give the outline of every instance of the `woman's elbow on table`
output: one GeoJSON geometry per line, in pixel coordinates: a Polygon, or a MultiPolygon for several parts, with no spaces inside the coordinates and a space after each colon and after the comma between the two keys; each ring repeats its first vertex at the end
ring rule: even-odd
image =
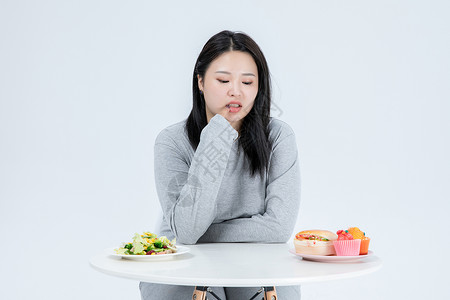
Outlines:
{"type": "Polygon", "coordinates": [[[186,245],[192,245],[196,244],[200,237],[196,237],[192,235],[188,234],[178,234],[176,235],[175,235],[177,243],[180,243],[186,245]]]}
{"type": "Polygon", "coordinates": [[[291,232],[284,227],[280,224],[271,224],[270,226],[266,226],[266,229],[261,231],[261,233],[259,236],[258,242],[269,243],[285,243],[289,240],[291,236],[291,232]]]}
{"type": "Polygon", "coordinates": [[[288,232],[284,230],[283,231],[279,232],[281,231],[276,232],[272,238],[272,243],[286,243],[290,238],[291,234],[288,232]]]}

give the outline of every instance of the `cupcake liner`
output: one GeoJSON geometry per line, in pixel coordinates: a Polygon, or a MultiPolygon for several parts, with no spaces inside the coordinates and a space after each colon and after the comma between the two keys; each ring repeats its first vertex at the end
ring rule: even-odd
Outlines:
{"type": "Polygon", "coordinates": [[[360,252],[361,240],[359,239],[355,239],[353,240],[337,240],[333,242],[334,247],[336,251],[336,255],[339,256],[358,256],[360,252]]]}
{"type": "Polygon", "coordinates": [[[360,250],[359,254],[361,255],[365,255],[368,254],[369,245],[370,241],[370,238],[365,237],[365,239],[362,239],[361,242],[360,250]]]}

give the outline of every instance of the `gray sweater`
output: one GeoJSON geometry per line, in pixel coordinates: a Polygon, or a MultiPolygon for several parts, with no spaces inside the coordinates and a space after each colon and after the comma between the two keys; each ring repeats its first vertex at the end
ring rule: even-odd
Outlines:
{"type": "Polygon", "coordinates": [[[298,213],[300,197],[300,176],[297,146],[294,133],[290,126],[279,120],[271,118],[269,123],[270,133],[273,143],[268,170],[263,178],[258,174],[251,178],[248,168],[249,164],[242,149],[238,150],[238,133],[223,116],[216,114],[202,130],[199,144],[195,152],[191,146],[185,129],[186,120],[165,128],[157,137],[154,150],[154,165],[156,189],[163,212],[163,217],[160,229],[160,235],[165,235],[171,239],[175,237],[181,244],[194,244],[198,242],[259,242],[263,243],[286,242],[292,234],[298,213]]]}

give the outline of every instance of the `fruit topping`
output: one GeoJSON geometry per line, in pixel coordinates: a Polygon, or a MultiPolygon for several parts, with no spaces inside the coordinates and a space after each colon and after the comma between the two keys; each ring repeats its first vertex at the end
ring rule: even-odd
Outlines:
{"type": "Polygon", "coordinates": [[[343,230],[339,230],[336,232],[338,236],[338,240],[352,240],[354,239],[352,235],[352,234],[349,233],[343,230]]]}

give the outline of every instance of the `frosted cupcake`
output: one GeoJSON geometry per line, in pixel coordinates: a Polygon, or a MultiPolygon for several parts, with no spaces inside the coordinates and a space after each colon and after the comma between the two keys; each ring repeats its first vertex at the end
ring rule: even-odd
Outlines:
{"type": "Polygon", "coordinates": [[[336,253],[337,256],[358,256],[360,251],[361,240],[359,239],[354,239],[352,235],[349,233],[343,230],[339,230],[338,232],[337,230],[338,239],[334,241],[333,242],[333,243],[336,253]]]}
{"type": "Polygon", "coordinates": [[[352,227],[347,230],[348,233],[352,234],[353,238],[356,239],[360,239],[361,241],[360,251],[359,253],[360,255],[364,255],[368,254],[369,245],[370,241],[370,238],[365,236],[365,233],[361,231],[358,227],[352,227]]]}

